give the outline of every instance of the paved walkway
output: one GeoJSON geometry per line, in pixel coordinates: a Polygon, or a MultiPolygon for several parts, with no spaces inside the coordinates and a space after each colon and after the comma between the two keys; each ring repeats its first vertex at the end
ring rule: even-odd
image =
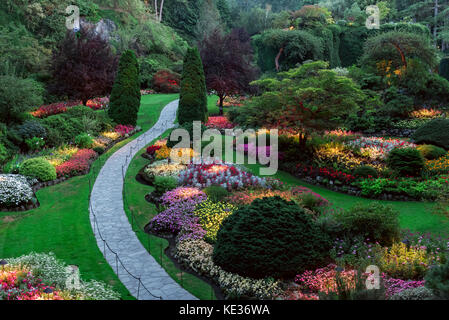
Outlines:
{"type": "Polygon", "coordinates": [[[147,132],[118,150],[110,157],[102,168],[95,182],[91,195],[90,218],[98,246],[116,274],[118,265],[118,277],[133,296],[137,297],[139,291],[139,300],[154,300],[161,296],[164,300],[191,300],[196,298],[185,290],[172,279],[147,251],[141,244],[131,226],[124,210],[123,193],[123,176],[126,172],[130,161],[137,152],[168,129],[173,127],[179,101],[173,101],[164,108],[157,123],[147,132]],[[116,257],[105,245],[99,234],[98,229],[110,248],[117,253],[120,259],[127,270],[141,281],[151,294],[141,286],[139,290],[139,281],[128,274],[121,264],[116,262],[116,257]]]}

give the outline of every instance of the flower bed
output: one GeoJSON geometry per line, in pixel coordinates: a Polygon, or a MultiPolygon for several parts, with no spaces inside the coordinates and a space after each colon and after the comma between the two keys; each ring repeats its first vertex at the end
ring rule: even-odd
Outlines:
{"type": "Polygon", "coordinates": [[[60,165],[56,167],[57,177],[70,177],[83,174],[86,174],[89,169],[91,161],[97,157],[97,153],[90,149],[80,149],[69,160],[60,165]]]}
{"type": "Polygon", "coordinates": [[[192,201],[196,204],[206,200],[208,196],[204,192],[196,188],[188,187],[179,187],[169,191],[164,194],[161,198],[161,204],[168,207],[186,201],[192,201]]]}
{"type": "Polygon", "coordinates": [[[98,97],[98,98],[91,99],[86,102],[86,106],[94,110],[99,110],[107,108],[109,104],[109,97],[101,97],[103,98],[98,97]]]}
{"type": "Polygon", "coordinates": [[[181,172],[179,178],[179,184],[186,186],[190,186],[199,188],[203,188],[214,185],[219,185],[229,190],[238,189],[249,187],[270,187],[267,183],[265,179],[255,176],[231,164],[220,162],[215,162],[217,163],[205,164],[206,163],[198,164],[193,163],[188,166],[186,170],[181,172]]]}
{"type": "Polygon", "coordinates": [[[53,115],[60,114],[66,112],[68,108],[75,106],[81,105],[83,103],[80,101],[73,101],[69,102],[64,102],[52,103],[54,104],[40,106],[36,111],[30,113],[35,117],[40,118],[44,118],[53,115]]]}
{"type": "Polygon", "coordinates": [[[181,171],[185,170],[186,166],[182,164],[173,163],[169,163],[167,159],[157,161],[148,165],[144,170],[144,174],[148,176],[160,176],[177,178],[181,171]]]}
{"type": "Polygon", "coordinates": [[[234,128],[234,125],[224,116],[212,116],[208,118],[208,122],[204,125],[208,128],[215,129],[222,129],[220,130],[226,129],[230,129],[234,128]]]}
{"type": "Polygon", "coordinates": [[[32,189],[31,185],[29,181],[26,177],[20,175],[10,174],[0,174],[0,208],[4,209],[5,208],[9,209],[32,204],[32,200],[34,199],[34,193],[32,189]]]}
{"type": "Polygon", "coordinates": [[[71,288],[66,285],[69,283],[68,278],[72,275],[68,271],[68,266],[64,263],[58,260],[52,253],[48,254],[40,253],[31,253],[31,254],[7,260],[8,264],[0,269],[0,300],[117,300],[121,297],[108,286],[103,283],[93,280],[86,282],[80,279],[79,286],[71,288]]]}
{"type": "Polygon", "coordinates": [[[361,137],[348,143],[346,144],[352,147],[359,148],[362,154],[372,159],[385,159],[389,152],[396,148],[416,147],[416,145],[399,139],[386,139],[378,137],[361,137]]]}

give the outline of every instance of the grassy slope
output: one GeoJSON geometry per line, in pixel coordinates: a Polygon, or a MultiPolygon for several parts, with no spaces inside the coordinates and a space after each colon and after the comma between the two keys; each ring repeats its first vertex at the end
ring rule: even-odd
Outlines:
{"type": "MultiPolygon", "coordinates": [[[[94,176],[92,170],[89,175],[76,177],[57,185],[39,190],[37,196],[41,204],[39,208],[27,212],[13,213],[0,213],[0,257],[14,257],[34,251],[39,252],[47,252],[52,251],[61,259],[70,264],[79,265],[82,278],[101,280],[113,285],[116,290],[120,292],[124,299],[132,298],[127,290],[120,282],[111,268],[104,259],[98,247],[90,224],[88,208],[89,182],[89,176],[94,176]]],[[[145,132],[158,119],[160,111],[169,102],[175,99],[178,95],[154,95],[142,97],[142,104],[139,114],[139,124],[145,132]]],[[[115,146],[94,163],[98,167],[108,157],[125,144],[137,136],[130,139],[123,141],[115,146]]]]}

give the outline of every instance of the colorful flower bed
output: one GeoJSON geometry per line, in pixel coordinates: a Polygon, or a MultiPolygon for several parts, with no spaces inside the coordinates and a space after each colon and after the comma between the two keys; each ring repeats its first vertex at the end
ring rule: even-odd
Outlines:
{"type": "Polygon", "coordinates": [[[52,253],[48,254],[40,253],[31,253],[31,254],[7,260],[7,264],[0,269],[0,300],[117,300],[121,297],[108,286],[100,282],[93,280],[86,282],[79,278],[79,285],[72,287],[68,287],[68,278],[72,275],[67,271],[71,268],[64,263],[58,260],[52,253]]]}
{"type": "Polygon", "coordinates": [[[449,174],[449,152],[446,156],[433,160],[427,160],[425,163],[425,172],[429,175],[449,174]]]}
{"type": "Polygon", "coordinates": [[[130,135],[135,129],[135,127],[127,125],[122,125],[120,124],[116,126],[114,130],[118,133],[123,137],[124,136],[130,135]]]}
{"type": "Polygon", "coordinates": [[[329,168],[318,168],[311,166],[307,166],[300,163],[296,165],[296,170],[299,175],[317,178],[317,180],[324,183],[333,184],[350,184],[356,180],[356,177],[350,174],[339,171],[329,168]]]}
{"type": "Polygon", "coordinates": [[[389,152],[395,148],[416,147],[416,145],[412,143],[403,140],[397,139],[387,139],[375,137],[361,137],[346,143],[352,147],[359,148],[362,154],[372,159],[385,159],[389,152]]]}
{"type": "Polygon", "coordinates": [[[437,118],[442,116],[442,111],[435,109],[430,108],[432,109],[422,109],[416,110],[410,113],[410,115],[412,118],[419,119],[432,119],[437,118]]]}
{"type": "Polygon", "coordinates": [[[249,187],[270,187],[263,178],[257,177],[233,165],[220,162],[215,162],[217,163],[205,164],[206,163],[198,164],[193,163],[188,166],[186,170],[181,172],[179,178],[179,183],[182,185],[203,188],[214,185],[219,185],[229,190],[238,189],[249,187]]]}
{"type": "Polygon", "coordinates": [[[199,189],[190,187],[178,187],[178,188],[168,191],[160,198],[162,205],[169,207],[169,206],[187,201],[187,200],[192,201],[196,204],[206,200],[208,196],[204,192],[199,189]]]}
{"type": "Polygon", "coordinates": [[[73,101],[69,102],[64,102],[52,103],[54,104],[40,106],[36,111],[30,113],[35,117],[40,118],[44,118],[53,115],[60,114],[66,112],[68,108],[79,105],[83,104],[82,103],[81,101],[73,101]]]}
{"type": "Polygon", "coordinates": [[[206,232],[204,239],[208,242],[215,243],[218,231],[219,230],[224,219],[232,214],[237,208],[231,204],[222,202],[215,202],[208,200],[200,203],[195,208],[194,214],[198,219],[198,221],[206,232]]]}
{"type": "Polygon", "coordinates": [[[86,102],[86,106],[94,110],[99,110],[107,108],[109,104],[109,97],[101,97],[103,98],[98,97],[98,98],[91,99],[86,102]]]}
{"type": "Polygon", "coordinates": [[[167,159],[163,159],[165,160],[160,160],[150,164],[143,170],[146,175],[159,176],[172,177],[177,178],[180,172],[186,169],[186,166],[182,164],[174,163],[169,163],[167,159]]]}
{"type": "Polygon", "coordinates": [[[70,177],[86,173],[89,168],[91,160],[97,157],[97,153],[90,149],[80,149],[67,161],[60,165],[56,166],[57,177],[70,177]]]}
{"type": "Polygon", "coordinates": [[[224,116],[212,116],[208,118],[208,122],[204,125],[208,128],[215,129],[230,129],[234,128],[234,125],[224,116]]]}

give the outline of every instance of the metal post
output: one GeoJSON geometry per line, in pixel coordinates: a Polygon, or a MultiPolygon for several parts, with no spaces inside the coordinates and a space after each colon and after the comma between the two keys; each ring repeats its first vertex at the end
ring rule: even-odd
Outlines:
{"type": "Polygon", "coordinates": [[[118,263],[118,256],[116,253],[115,257],[116,255],[116,263],[117,277],[119,278],[118,263]]]}
{"type": "Polygon", "coordinates": [[[104,244],[104,256],[106,260],[106,242],[107,241],[103,240],[104,244]]]}
{"type": "Polygon", "coordinates": [[[139,282],[138,285],[137,298],[138,301],[140,293],[140,288],[141,280],[142,279],[138,278],[139,282]]]}

